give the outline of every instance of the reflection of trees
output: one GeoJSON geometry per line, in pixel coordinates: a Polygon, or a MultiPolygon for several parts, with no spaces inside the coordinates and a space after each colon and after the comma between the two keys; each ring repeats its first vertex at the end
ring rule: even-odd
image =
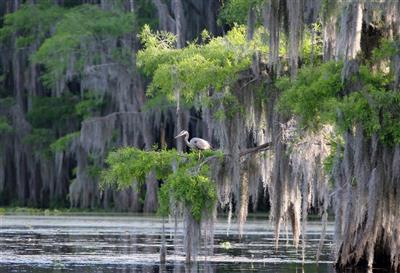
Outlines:
{"type": "MultiPolygon", "coordinates": [[[[200,272],[209,273],[215,273],[217,265],[216,264],[206,263],[194,263],[188,264],[177,262],[176,262],[172,265],[160,264],[158,270],[159,273],[166,273],[170,272],[179,273],[196,273],[200,272]]],[[[154,271],[149,271],[152,272],[156,272],[154,271]]]]}

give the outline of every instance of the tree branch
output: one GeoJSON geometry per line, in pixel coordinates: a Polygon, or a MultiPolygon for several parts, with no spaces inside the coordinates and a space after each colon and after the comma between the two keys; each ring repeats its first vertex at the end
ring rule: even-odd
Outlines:
{"type": "Polygon", "coordinates": [[[271,147],[271,142],[268,142],[252,148],[247,149],[241,152],[239,156],[241,157],[251,153],[255,153],[267,150],[271,147]]]}
{"type": "MultiPolygon", "coordinates": [[[[255,147],[250,148],[240,152],[239,156],[242,157],[249,154],[254,153],[265,151],[269,149],[270,149],[272,143],[270,142],[268,142],[255,147]]],[[[217,156],[219,155],[213,155],[206,158],[197,165],[196,166],[193,170],[196,173],[198,173],[203,165],[207,163],[211,160],[219,157],[217,156]]],[[[224,154],[224,156],[230,156],[230,154],[224,154]]]]}

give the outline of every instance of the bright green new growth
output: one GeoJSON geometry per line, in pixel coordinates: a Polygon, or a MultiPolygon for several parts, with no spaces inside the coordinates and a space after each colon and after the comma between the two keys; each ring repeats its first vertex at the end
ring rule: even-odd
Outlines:
{"type": "Polygon", "coordinates": [[[224,37],[220,37],[210,38],[206,32],[203,33],[203,39],[205,43],[200,45],[193,43],[184,48],[180,49],[175,48],[175,38],[172,34],[164,32],[152,32],[148,26],[145,26],[140,35],[141,40],[144,45],[144,49],[138,52],[137,61],[138,65],[146,75],[152,77],[152,81],[148,88],[148,95],[154,99],[158,97],[166,97],[169,102],[176,101],[176,91],[179,91],[182,102],[191,105],[207,104],[206,96],[209,89],[212,88],[219,93],[226,87],[232,86],[237,80],[239,73],[250,68],[253,54],[258,50],[266,54],[266,46],[261,43],[261,32],[258,32],[255,39],[250,42],[246,41],[246,31],[244,27],[235,27],[224,37]]]}
{"type": "MultiPolygon", "coordinates": [[[[257,29],[252,40],[248,41],[245,26],[235,26],[223,37],[210,37],[206,31],[202,35],[202,44],[191,43],[181,49],[176,49],[176,38],[173,34],[166,32],[152,32],[149,27],[145,26],[140,35],[144,48],[137,53],[137,64],[144,74],[152,79],[147,91],[151,105],[159,103],[167,104],[176,102],[179,94],[180,104],[197,107],[208,106],[213,103],[222,103],[231,105],[225,111],[234,108],[233,112],[240,110],[232,99],[236,99],[230,91],[237,82],[240,74],[250,69],[254,57],[256,53],[264,59],[268,54],[268,47],[264,41],[268,34],[263,26],[257,29]],[[218,94],[212,100],[209,96],[209,89],[218,94]]],[[[319,38],[312,42],[310,32],[307,31],[301,49],[302,54],[307,64],[312,58],[314,63],[318,62],[322,54],[322,42],[319,38]]],[[[285,56],[285,40],[282,36],[280,50],[280,55],[285,56]]],[[[315,25],[313,30],[318,31],[319,25],[315,25]]]]}
{"type": "Polygon", "coordinates": [[[128,147],[119,149],[110,153],[106,159],[107,169],[102,172],[102,187],[111,186],[116,186],[120,189],[131,187],[135,181],[138,189],[144,183],[147,175],[153,171],[158,179],[164,181],[159,191],[159,214],[166,216],[170,211],[170,204],[176,202],[181,203],[190,209],[195,220],[200,221],[203,213],[209,212],[214,206],[217,200],[216,188],[215,184],[210,178],[208,163],[212,160],[220,158],[224,155],[218,151],[207,151],[201,152],[201,159],[198,153],[180,153],[175,150],[145,151],[132,147],[128,147]]]}
{"type": "Polygon", "coordinates": [[[288,109],[295,115],[300,117],[302,125],[315,129],[319,128],[321,124],[333,123],[335,119],[335,112],[342,88],[341,75],[342,63],[329,62],[318,66],[308,66],[300,69],[297,78],[292,83],[288,77],[280,78],[277,83],[278,88],[284,91],[280,99],[279,106],[282,111],[288,109]]]}

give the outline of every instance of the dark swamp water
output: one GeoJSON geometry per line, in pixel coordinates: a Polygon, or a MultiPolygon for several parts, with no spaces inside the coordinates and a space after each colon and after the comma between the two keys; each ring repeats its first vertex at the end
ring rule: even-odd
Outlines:
{"type": "Polygon", "coordinates": [[[261,219],[250,219],[246,224],[243,237],[239,238],[236,225],[233,223],[227,236],[227,221],[221,218],[216,225],[214,247],[215,256],[209,257],[200,256],[197,263],[189,266],[184,265],[184,256],[182,252],[174,252],[173,241],[173,223],[167,223],[167,261],[165,265],[159,264],[159,250],[162,226],[161,220],[155,217],[85,216],[0,216],[0,272],[30,272],[34,273],[75,272],[84,273],[93,272],[148,273],[165,272],[190,273],[254,272],[333,273],[332,243],[333,231],[333,223],[328,224],[327,234],[319,264],[315,264],[315,256],[319,241],[321,226],[319,222],[309,222],[308,227],[304,261],[302,262],[301,247],[297,251],[291,245],[291,238],[287,241],[285,231],[280,241],[279,249],[275,250],[272,226],[268,221],[261,219]]]}

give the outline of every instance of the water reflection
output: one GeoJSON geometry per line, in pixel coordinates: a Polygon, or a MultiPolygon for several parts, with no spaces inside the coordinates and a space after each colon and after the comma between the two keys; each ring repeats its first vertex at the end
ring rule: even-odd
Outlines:
{"type": "MultiPolygon", "coordinates": [[[[48,217],[6,216],[0,219],[0,273],[7,272],[28,272],[39,273],[72,272],[87,273],[91,272],[148,273],[213,273],[246,272],[309,273],[334,273],[331,254],[332,244],[332,224],[328,228],[328,234],[319,266],[314,263],[315,252],[319,241],[319,234],[321,227],[318,223],[310,223],[307,235],[308,240],[306,248],[305,265],[302,264],[300,253],[290,245],[286,245],[286,237],[282,241],[280,246],[276,252],[274,246],[273,228],[267,225],[265,220],[252,220],[246,226],[245,235],[241,239],[234,231],[227,237],[226,232],[226,222],[222,220],[216,226],[214,247],[215,255],[211,257],[200,256],[197,263],[193,263],[189,265],[184,264],[184,256],[179,248],[175,253],[173,236],[167,236],[166,240],[167,248],[167,264],[159,264],[159,249],[161,241],[161,221],[157,218],[133,217],[48,217]],[[225,247],[225,242],[229,242],[229,248],[225,247]]],[[[173,234],[173,223],[167,227],[167,234],[173,234]]],[[[206,248],[200,253],[207,253],[206,248]]],[[[179,243],[183,238],[178,238],[179,243]]]]}
{"type": "Polygon", "coordinates": [[[0,272],[24,272],[40,273],[76,272],[85,273],[93,272],[102,273],[109,273],[113,272],[118,273],[218,273],[241,272],[266,272],[270,273],[274,272],[279,273],[335,273],[334,269],[330,266],[325,265],[321,267],[317,267],[314,265],[304,265],[304,267],[297,265],[262,265],[254,264],[250,266],[243,264],[233,265],[228,263],[224,264],[204,264],[199,263],[190,265],[180,264],[172,265],[168,264],[164,265],[122,265],[118,266],[114,265],[90,266],[79,266],[75,265],[63,266],[51,266],[47,267],[43,266],[15,265],[4,265],[0,264],[0,272]]]}

